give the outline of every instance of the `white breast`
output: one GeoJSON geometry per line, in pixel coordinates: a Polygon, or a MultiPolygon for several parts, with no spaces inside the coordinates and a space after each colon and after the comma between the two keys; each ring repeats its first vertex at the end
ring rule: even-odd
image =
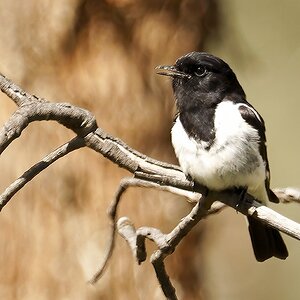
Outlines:
{"type": "Polygon", "coordinates": [[[258,137],[258,132],[242,118],[238,109],[240,105],[228,101],[220,103],[217,107],[214,120],[215,132],[215,140],[211,147],[206,151],[207,142],[198,142],[188,136],[179,119],[177,119],[172,129],[172,141],[175,152],[184,173],[188,174],[196,181],[206,186],[211,189],[218,190],[235,187],[248,187],[248,192],[258,199],[265,200],[266,196],[264,185],[265,175],[266,177],[265,165],[259,153],[258,137]]]}

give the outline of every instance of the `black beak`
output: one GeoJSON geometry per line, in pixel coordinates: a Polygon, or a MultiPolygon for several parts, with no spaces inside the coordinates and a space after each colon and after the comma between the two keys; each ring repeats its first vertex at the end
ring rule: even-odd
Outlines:
{"type": "Polygon", "coordinates": [[[175,77],[184,78],[190,78],[190,75],[187,74],[183,72],[177,70],[175,66],[158,66],[154,69],[159,70],[156,73],[160,75],[169,76],[175,78],[175,77]]]}

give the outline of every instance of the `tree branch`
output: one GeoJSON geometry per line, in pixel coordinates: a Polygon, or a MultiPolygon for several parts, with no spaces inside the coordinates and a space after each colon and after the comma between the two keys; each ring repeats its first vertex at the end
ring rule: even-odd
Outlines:
{"type": "Polygon", "coordinates": [[[77,136],[69,142],[61,146],[49,154],[40,161],[26,171],[8,187],[5,190],[0,196],[0,212],[2,209],[14,195],[30,181],[37,175],[48,167],[58,159],[63,157],[73,151],[85,146],[83,139],[77,136]]]}
{"type": "MultiPolygon", "coordinates": [[[[45,120],[55,121],[74,131],[76,137],[72,140],[51,153],[28,170],[5,190],[0,197],[0,210],[4,207],[17,191],[38,174],[60,158],[77,149],[86,146],[101,154],[119,166],[126,169],[133,174],[134,178],[123,180],[120,185],[110,210],[111,232],[108,250],[101,267],[90,282],[96,282],[103,273],[112,254],[115,240],[117,209],[122,196],[128,187],[135,186],[157,188],[186,197],[196,204],[190,213],[168,234],[161,233],[158,229],[143,227],[136,230],[128,218],[121,218],[118,223],[119,231],[127,241],[139,264],[146,259],[145,238],[151,239],[157,245],[158,249],[151,257],[151,261],[166,297],[170,299],[177,299],[175,292],[164,266],[164,259],[173,252],[178,244],[191,229],[202,219],[208,215],[221,211],[224,207],[229,206],[246,215],[250,215],[264,223],[277,229],[299,240],[300,236],[300,225],[255,201],[251,196],[247,194],[244,201],[240,204],[240,196],[232,191],[224,191],[220,192],[208,191],[205,187],[197,185],[187,179],[179,167],[152,159],[131,148],[122,141],[105,133],[97,124],[94,116],[87,110],[65,103],[52,103],[43,99],[27,93],[15,84],[0,74],[0,88],[6,95],[14,101],[18,108],[0,130],[0,154],[9,146],[12,141],[19,137],[31,122],[45,120]],[[205,198],[200,196],[206,194],[205,198]]],[[[283,203],[300,202],[300,190],[287,188],[273,190],[283,203]]]]}
{"type": "MultiPolygon", "coordinates": [[[[157,277],[163,291],[167,299],[177,299],[175,289],[170,280],[165,268],[164,261],[167,256],[173,253],[180,242],[192,229],[201,220],[209,215],[216,213],[226,207],[225,203],[240,212],[246,215],[251,215],[255,218],[262,220],[270,226],[276,228],[280,227],[283,232],[295,238],[300,239],[299,231],[300,225],[286,218],[256,201],[250,195],[246,195],[245,199],[241,203],[239,193],[235,194],[231,191],[225,191],[221,193],[223,203],[214,200],[221,194],[219,192],[209,191],[205,197],[201,197],[201,194],[195,193],[199,197],[197,203],[188,215],[182,219],[174,229],[169,234],[163,234],[160,230],[150,227],[142,227],[135,229],[134,225],[128,217],[122,217],[118,220],[117,225],[118,232],[127,242],[134,256],[139,264],[146,260],[147,255],[145,244],[145,239],[149,239],[155,243],[158,249],[151,256],[150,260],[153,265],[157,277]]],[[[178,194],[172,187],[164,186],[155,183],[133,178],[129,178],[121,180],[116,196],[111,205],[109,212],[112,227],[109,250],[104,262],[97,273],[94,276],[90,282],[95,283],[102,276],[104,271],[107,266],[113,250],[116,228],[116,221],[118,206],[125,191],[130,187],[137,187],[154,188],[178,194]]]]}
{"type": "MultiPolygon", "coordinates": [[[[107,266],[112,254],[115,242],[116,225],[119,227],[123,227],[123,220],[126,224],[127,219],[130,224],[130,220],[128,218],[122,219],[121,217],[117,224],[116,222],[117,214],[118,207],[122,197],[129,187],[154,188],[173,193],[182,196],[190,197],[194,200],[196,195],[198,197],[198,201],[201,197],[201,194],[183,190],[169,186],[163,186],[157,183],[144,180],[136,178],[123,178],[120,183],[117,191],[108,211],[108,214],[110,218],[110,236],[107,251],[101,264],[98,270],[94,275],[89,281],[90,283],[94,284],[100,279],[104,272],[107,266]]],[[[133,223],[131,227],[127,226],[132,233],[133,238],[130,238],[127,240],[139,264],[145,260],[146,256],[145,247],[142,241],[138,239],[138,245],[135,247],[136,239],[133,234],[135,231],[133,223]]],[[[157,234],[152,236],[154,239],[157,235],[157,234]]],[[[147,236],[147,237],[151,239],[151,236],[147,236]]],[[[124,232],[124,237],[127,236],[124,232]]],[[[153,232],[154,228],[150,231],[153,232]]],[[[139,229],[139,233],[140,231],[143,229],[139,229]]],[[[159,231],[156,229],[156,233],[159,231]]],[[[143,236],[142,234],[139,236],[143,236]]]]}

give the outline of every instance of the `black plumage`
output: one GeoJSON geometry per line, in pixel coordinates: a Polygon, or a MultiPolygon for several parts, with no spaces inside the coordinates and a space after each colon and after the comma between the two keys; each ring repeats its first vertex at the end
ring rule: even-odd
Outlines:
{"type": "MultiPolygon", "coordinates": [[[[172,142],[181,167],[186,174],[196,182],[206,186],[210,189],[219,190],[234,188],[244,189],[261,203],[266,204],[267,200],[274,202],[279,202],[276,196],[270,189],[270,173],[266,145],[265,125],[263,119],[251,104],[247,102],[245,93],[229,65],[219,58],[204,52],[192,52],[178,59],[174,66],[157,66],[158,74],[172,76],[172,84],[178,112],[172,131],[172,142]]],[[[280,233],[276,230],[248,216],[249,224],[249,230],[255,256],[258,261],[263,261],[273,256],[284,259],[288,256],[288,252],[280,233]]]]}

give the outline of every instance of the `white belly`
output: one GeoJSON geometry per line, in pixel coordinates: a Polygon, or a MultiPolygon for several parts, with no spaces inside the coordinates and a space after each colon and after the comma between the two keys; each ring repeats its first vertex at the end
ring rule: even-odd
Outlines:
{"type": "Polygon", "coordinates": [[[264,183],[266,176],[265,165],[259,153],[258,142],[258,135],[257,131],[245,122],[238,111],[238,105],[228,102],[221,102],[218,106],[216,111],[214,123],[216,131],[215,141],[207,151],[205,148],[206,142],[199,143],[190,137],[189,138],[178,117],[172,129],[172,141],[175,152],[184,173],[189,175],[197,182],[206,186],[210,189],[217,190],[222,190],[234,187],[247,187],[249,193],[259,200],[265,202],[267,196],[265,190],[264,183]]]}

